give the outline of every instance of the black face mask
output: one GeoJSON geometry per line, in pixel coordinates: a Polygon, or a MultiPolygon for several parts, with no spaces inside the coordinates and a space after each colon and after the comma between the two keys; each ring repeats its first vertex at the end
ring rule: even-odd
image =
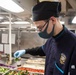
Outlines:
{"type": "MultiPolygon", "coordinates": [[[[38,33],[39,36],[42,38],[47,39],[53,36],[53,33],[54,33],[54,25],[52,31],[49,34],[47,33],[47,29],[49,24],[49,20],[48,23],[46,24],[47,25],[44,31],[42,31],[42,32],[38,33]]],[[[44,25],[45,25],[45,24],[44,25]]]]}

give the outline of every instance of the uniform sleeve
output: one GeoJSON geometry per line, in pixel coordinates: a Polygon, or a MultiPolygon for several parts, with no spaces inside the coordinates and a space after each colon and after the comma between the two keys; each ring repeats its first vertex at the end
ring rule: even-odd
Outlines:
{"type": "Polygon", "coordinates": [[[43,46],[38,47],[29,49],[26,49],[26,53],[28,54],[35,55],[45,56],[45,54],[43,50],[43,46]]]}
{"type": "Polygon", "coordinates": [[[34,48],[30,49],[25,49],[27,54],[35,55],[46,56],[47,50],[47,48],[51,47],[49,46],[51,42],[51,39],[50,39],[48,40],[47,40],[45,44],[39,47],[34,48]]]}

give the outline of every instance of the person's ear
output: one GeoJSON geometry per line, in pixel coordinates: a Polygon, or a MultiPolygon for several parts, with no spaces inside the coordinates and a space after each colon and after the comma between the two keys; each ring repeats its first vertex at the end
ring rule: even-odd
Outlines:
{"type": "Polygon", "coordinates": [[[51,18],[50,16],[50,20],[52,20],[52,23],[55,24],[56,23],[56,19],[53,15],[51,18]]]}

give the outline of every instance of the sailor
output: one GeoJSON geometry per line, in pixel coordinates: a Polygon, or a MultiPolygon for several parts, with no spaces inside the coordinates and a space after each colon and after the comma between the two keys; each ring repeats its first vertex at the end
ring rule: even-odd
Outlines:
{"type": "Polygon", "coordinates": [[[76,55],[76,35],[72,32],[66,28],[66,25],[62,25],[60,22],[59,17],[59,15],[61,11],[61,3],[59,2],[44,1],[42,2],[41,2],[35,5],[32,10],[33,22],[35,24],[39,31],[38,35],[42,38],[47,39],[46,43],[43,46],[30,49],[17,50],[14,54],[14,57],[19,57],[23,55],[23,54],[27,54],[28,53],[32,55],[37,55],[46,56],[45,67],[45,73],[43,74],[48,75],[76,75],[76,57],[75,59],[76,55]]]}

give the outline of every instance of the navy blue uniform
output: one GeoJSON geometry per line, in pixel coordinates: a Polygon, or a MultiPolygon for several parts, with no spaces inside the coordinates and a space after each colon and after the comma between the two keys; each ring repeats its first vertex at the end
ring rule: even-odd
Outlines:
{"type": "Polygon", "coordinates": [[[75,61],[76,53],[76,35],[70,31],[65,27],[64,28],[57,36],[53,37],[52,37],[49,39],[47,41],[43,46],[37,49],[28,50],[26,53],[29,53],[33,55],[46,55],[45,72],[45,75],[68,75],[68,73],[71,75],[76,75],[76,67],[75,69],[76,65],[76,59],[75,61]]]}

